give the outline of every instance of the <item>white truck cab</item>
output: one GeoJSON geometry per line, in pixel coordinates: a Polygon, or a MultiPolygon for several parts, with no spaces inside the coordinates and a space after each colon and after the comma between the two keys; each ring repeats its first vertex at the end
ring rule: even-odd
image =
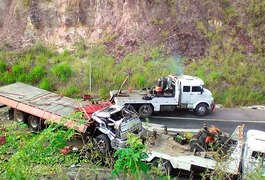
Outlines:
{"type": "Polygon", "coordinates": [[[193,111],[197,116],[203,116],[207,114],[214,109],[214,100],[210,91],[204,87],[204,81],[198,77],[186,75],[177,76],[175,75],[170,75],[165,78],[158,79],[157,85],[153,88],[145,88],[141,90],[118,90],[120,91],[115,90],[110,92],[111,99],[113,100],[115,104],[122,106],[127,105],[134,109],[139,113],[140,117],[146,118],[150,116],[153,112],[158,112],[163,110],[167,107],[182,109],[189,109],[193,111]]]}
{"type": "Polygon", "coordinates": [[[254,130],[248,130],[246,137],[246,139],[244,149],[242,166],[242,170],[244,177],[251,173],[255,173],[256,168],[261,170],[261,177],[262,175],[265,179],[265,133],[264,131],[254,130]]]}

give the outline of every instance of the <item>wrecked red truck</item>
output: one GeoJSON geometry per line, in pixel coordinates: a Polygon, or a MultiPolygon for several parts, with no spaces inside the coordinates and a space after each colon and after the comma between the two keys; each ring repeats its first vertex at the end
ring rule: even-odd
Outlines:
{"type": "Polygon", "coordinates": [[[66,97],[61,96],[57,94],[22,83],[18,82],[16,83],[0,87],[0,103],[6,106],[10,107],[9,114],[9,119],[12,119],[18,122],[23,122],[27,124],[31,130],[38,131],[44,128],[44,121],[49,121],[55,123],[61,123],[68,128],[73,129],[83,134],[94,138],[97,142],[101,152],[106,152],[113,148],[114,149],[126,146],[127,134],[132,133],[139,135],[143,132],[142,124],[137,114],[123,106],[119,106],[113,105],[109,102],[102,102],[92,103],[88,101],[81,101],[66,97]],[[63,118],[77,112],[82,112],[83,119],[67,118],[63,118]]]}

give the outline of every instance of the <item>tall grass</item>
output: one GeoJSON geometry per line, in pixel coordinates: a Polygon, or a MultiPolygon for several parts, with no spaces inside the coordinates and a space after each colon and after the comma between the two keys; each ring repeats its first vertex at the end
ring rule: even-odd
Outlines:
{"type": "Polygon", "coordinates": [[[155,84],[157,78],[171,74],[180,74],[184,71],[187,74],[198,76],[205,80],[206,86],[213,92],[216,102],[224,105],[228,107],[251,104],[260,104],[265,103],[265,80],[263,71],[264,67],[264,58],[254,54],[250,56],[239,52],[235,52],[229,47],[229,43],[224,43],[224,48],[220,50],[219,42],[223,38],[211,31],[211,35],[207,34],[209,38],[214,38],[213,45],[209,47],[209,54],[199,61],[190,61],[184,57],[172,56],[164,56],[158,48],[145,47],[137,52],[127,54],[123,59],[118,61],[106,53],[105,46],[101,44],[95,45],[88,49],[83,43],[78,44],[79,50],[72,53],[68,51],[59,54],[50,49],[38,44],[33,48],[18,52],[0,52],[0,84],[3,85],[19,81],[34,85],[44,89],[57,91],[61,94],[73,97],[89,93],[100,96],[101,98],[108,99],[109,91],[114,89],[118,89],[128,74],[131,74],[128,82],[124,85],[124,89],[140,89],[144,87],[150,87],[155,84]],[[91,77],[92,92],[89,92],[90,82],[91,77]],[[188,65],[184,66],[188,61],[188,65]]]}

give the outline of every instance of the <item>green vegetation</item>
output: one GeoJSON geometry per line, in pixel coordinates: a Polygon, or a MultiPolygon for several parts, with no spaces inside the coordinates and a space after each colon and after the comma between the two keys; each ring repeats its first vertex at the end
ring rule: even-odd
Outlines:
{"type": "MultiPolygon", "coordinates": [[[[264,31],[264,12],[265,3],[261,0],[256,1],[252,0],[247,0],[248,6],[241,4],[236,5],[227,0],[223,1],[219,0],[215,2],[205,0],[199,5],[206,9],[218,6],[215,10],[216,16],[208,11],[203,19],[198,18],[192,22],[195,29],[199,30],[207,41],[205,53],[200,59],[192,60],[187,57],[175,57],[162,54],[167,51],[165,43],[155,47],[144,46],[134,52],[125,54],[121,59],[116,59],[107,53],[105,44],[92,44],[88,46],[84,39],[75,44],[75,50],[71,52],[67,50],[60,54],[53,50],[39,44],[31,48],[18,51],[7,51],[8,46],[0,50],[0,86],[18,81],[24,82],[33,85],[49,90],[53,90],[72,97],[84,94],[91,93],[98,95],[102,98],[107,99],[109,90],[118,89],[129,72],[131,74],[129,81],[124,88],[136,89],[153,86],[157,78],[171,73],[196,75],[205,80],[207,87],[212,91],[217,103],[222,104],[227,107],[265,103],[265,83],[264,72],[265,66],[264,31]],[[90,84],[92,88],[90,93],[90,84]]],[[[150,21],[156,26],[160,26],[166,23],[166,20],[157,16],[150,21]]],[[[161,35],[165,40],[173,35],[170,29],[162,29],[161,35]]],[[[110,42],[117,38],[116,34],[110,34],[108,38],[107,34],[105,41],[110,42]]],[[[189,2],[183,2],[185,12],[190,10],[189,2]]],[[[176,6],[176,0],[164,1],[168,2],[172,7],[176,6]]],[[[117,49],[122,50],[126,48],[122,45],[118,45],[117,49]]],[[[27,4],[28,0],[23,0],[23,4],[27,4]]]]}
{"type": "Polygon", "coordinates": [[[0,146],[0,153],[1,157],[0,170],[1,168],[0,175],[1,179],[37,179],[42,176],[56,174],[62,176],[66,176],[61,173],[61,166],[69,166],[78,162],[78,157],[73,154],[65,155],[59,153],[59,149],[66,147],[66,143],[74,134],[74,130],[63,130],[60,125],[51,125],[40,134],[33,134],[27,129],[25,124],[14,123],[4,128],[1,126],[0,135],[6,137],[6,144],[0,146]]]}
{"type": "MultiPolygon", "coordinates": [[[[151,179],[152,176],[160,177],[159,174],[160,170],[156,168],[155,172],[150,166],[150,165],[141,160],[147,157],[146,148],[138,136],[131,134],[128,137],[128,145],[125,149],[120,149],[109,156],[104,156],[95,148],[95,144],[93,140],[84,141],[80,148],[78,152],[71,152],[67,149],[79,135],[72,130],[68,130],[59,124],[49,124],[49,126],[38,134],[33,133],[28,130],[27,125],[14,122],[5,126],[1,124],[0,129],[0,179],[71,179],[70,176],[77,178],[95,177],[97,179],[100,170],[106,167],[113,170],[110,175],[108,170],[105,170],[105,175],[99,177],[109,178],[122,177],[132,179],[139,179],[144,178],[151,179]],[[78,164],[77,174],[70,175],[73,170],[70,166],[78,164]],[[116,160],[113,167],[114,159],[116,160]]],[[[69,119],[78,119],[82,118],[82,113],[76,113],[64,118],[69,119]]],[[[170,177],[161,177],[165,179],[170,179],[170,177]]]]}
{"type": "MultiPolygon", "coordinates": [[[[199,61],[194,61],[187,66],[183,67],[189,60],[184,57],[171,57],[163,56],[159,48],[144,48],[136,53],[130,53],[125,56],[121,62],[117,62],[114,58],[106,53],[104,45],[95,45],[89,49],[82,42],[78,45],[78,51],[72,53],[65,51],[60,54],[39,44],[29,49],[14,52],[0,51],[0,84],[3,85],[13,83],[18,81],[33,85],[48,90],[54,90],[63,95],[73,97],[77,97],[83,94],[92,93],[108,100],[108,94],[110,90],[119,88],[128,73],[131,74],[129,80],[124,88],[137,89],[145,87],[151,87],[160,76],[165,76],[171,73],[180,73],[184,70],[186,74],[195,75],[200,77],[206,82],[206,86],[212,91],[217,103],[230,107],[241,105],[265,103],[265,79],[263,78],[264,58],[254,54],[248,55],[231,49],[232,38],[227,37],[228,42],[222,44],[222,51],[220,51],[220,42],[223,37],[217,33],[212,32],[206,36],[213,39],[212,44],[209,48],[209,55],[203,58],[199,61]],[[91,74],[91,81],[92,92],[89,92],[91,74]],[[80,60],[81,56],[84,59],[80,60]],[[249,63],[253,61],[256,63],[249,63]]],[[[200,29],[203,29],[203,23],[198,23],[200,29]]]]}
{"type": "Polygon", "coordinates": [[[142,179],[142,178],[144,174],[145,176],[150,168],[146,163],[142,161],[143,159],[147,158],[147,156],[146,149],[141,140],[137,136],[133,134],[129,134],[128,137],[128,143],[127,141],[128,146],[127,148],[123,148],[116,151],[113,157],[117,157],[117,160],[115,161],[114,168],[112,172],[113,175],[118,176],[122,173],[125,177],[128,176],[129,179],[142,179]]]}

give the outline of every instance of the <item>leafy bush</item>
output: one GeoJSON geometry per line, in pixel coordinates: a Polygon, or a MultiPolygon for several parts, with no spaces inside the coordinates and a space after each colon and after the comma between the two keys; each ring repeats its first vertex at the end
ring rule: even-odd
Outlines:
{"type": "Polygon", "coordinates": [[[109,89],[105,87],[102,88],[101,87],[98,91],[98,94],[100,98],[105,99],[107,99],[109,95],[109,89]]]}
{"type": "Polygon", "coordinates": [[[5,72],[7,67],[6,63],[2,60],[0,60],[0,73],[5,72]]]}
{"type": "Polygon", "coordinates": [[[149,165],[144,162],[143,159],[147,158],[146,148],[145,146],[140,139],[140,138],[133,134],[129,134],[128,137],[128,141],[127,143],[128,147],[119,149],[114,153],[114,157],[118,158],[115,162],[113,172],[111,173],[115,176],[119,176],[122,172],[124,177],[128,176],[130,180],[131,179],[141,179],[142,175],[147,173],[150,168],[149,165]]]}
{"type": "Polygon", "coordinates": [[[0,81],[2,85],[14,83],[16,80],[16,79],[13,75],[12,73],[8,72],[3,72],[5,73],[1,73],[0,80],[0,81]]]}
{"type": "Polygon", "coordinates": [[[32,69],[31,70],[28,76],[29,76],[29,81],[33,83],[36,83],[40,81],[45,75],[45,71],[44,67],[40,66],[36,66],[32,69]]]}
{"type": "Polygon", "coordinates": [[[40,82],[39,86],[41,89],[48,90],[48,91],[52,90],[52,88],[53,86],[51,81],[47,78],[43,78],[40,82]]]}
{"type": "Polygon", "coordinates": [[[64,155],[59,153],[59,149],[65,147],[67,141],[73,136],[74,132],[73,130],[62,130],[60,125],[50,125],[48,129],[43,130],[40,134],[34,135],[29,132],[24,128],[24,130],[20,128],[19,130],[9,130],[0,134],[7,136],[7,144],[3,145],[0,152],[2,158],[3,156],[4,161],[0,163],[0,179],[39,179],[41,175],[51,174],[52,171],[54,173],[59,170],[57,168],[61,166],[68,166],[77,163],[79,159],[75,154],[64,155]],[[10,155],[6,156],[9,151],[10,155]]]}
{"type": "Polygon", "coordinates": [[[71,66],[68,64],[57,64],[59,65],[54,65],[52,68],[52,72],[55,76],[56,77],[61,81],[66,82],[68,79],[69,81],[69,79],[73,73],[71,66]]]}
{"type": "Polygon", "coordinates": [[[12,68],[12,73],[16,76],[18,76],[24,73],[24,69],[20,66],[22,65],[15,64],[17,65],[13,65],[12,68]]]}
{"type": "Polygon", "coordinates": [[[80,92],[80,90],[77,86],[73,85],[70,85],[70,86],[63,90],[62,93],[64,96],[71,97],[76,97],[76,94],[77,96],[80,92]]]}

